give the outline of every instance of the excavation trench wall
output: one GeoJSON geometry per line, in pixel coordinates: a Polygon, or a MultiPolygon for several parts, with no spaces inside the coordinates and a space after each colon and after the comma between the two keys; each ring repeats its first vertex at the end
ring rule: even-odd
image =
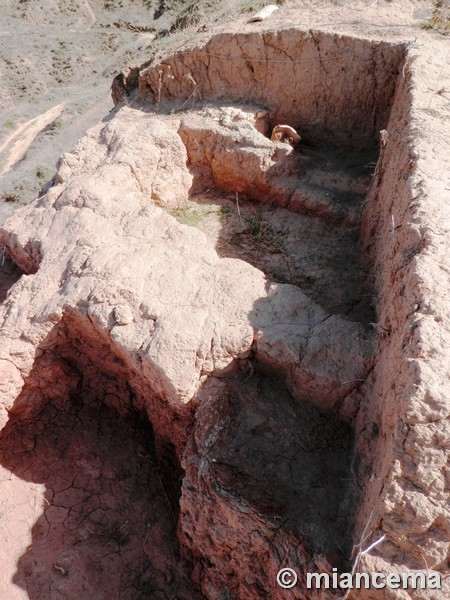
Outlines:
{"type": "MultiPolygon", "coordinates": [[[[272,113],[273,124],[286,122],[299,130],[304,137],[317,144],[323,137],[336,145],[347,144],[354,148],[378,145],[378,131],[387,125],[397,75],[405,53],[404,46],[380,42],[374,43],[364,40],[312,31],[307,32],[293,28],[284,30],[244,34],[222,34],[139,70],[137,101],[150,101],[163,107],[169,104],[172,108],[193,106],[201,100],[228,101],[266,105],[272,113]]],[[[136,78],[130,78],[130,87],[136,84],[136,78]]]]}
{"type": "Polygon", "coordinates": [[[52,376],[52,365],[55,365],[55,373],[59,373],[62,364],[72,365],[77,372],[83,375],[85,382],[85,394],[100,398],[121,417],[126,417],[132,412],[137,411],[152,424],[156,424],[155,437],[156,453],[164,460],[173,458],[176,464],[176,456],[180,456],[188,438],[189,427],[193,419],[193,412],[190,407],[171,409],[166,400],[149,386],[149,378],[143,375],[140,363],[119,345],[112,342],[111,338],[79,310],[67,309],[59,323],[53,328],[39,345],[36,352],[36,363],[32,370],[33,375],[28,377],[23,392],[12,408],[11,413],[20,418],[31,418],[41,410],[43,404],[66,388],[63,396],[69,396],[70,386],[64,377],[52,376]],[[114,386],[128,391],[115,393],[114,386]],[[42,401],[36,402],[36,394],[40,395],[42,401]],[[47,396],[53,390],[53,395],[47,396]]]}
{"type": "MultiPolygon", "coordinates": [[[[374,370],[365,387],[365,397],[356,422],[356,452],[363,459],[359,469],[362,502],[359,511],[354,543],[378,540],[384,535],[388,538],[376,551],[361,558],[361,569],[383,570],[388,565],[415,570],[431,569],[445,573],[448,548],[448,531],[442,508],[446,503],[445,462],[447,401],[440,385],[446,381],[443,335],[438,328],[443,319],[442,292],[432,297],[432,283],[440,269],[435,265],[443,237],[433,229],[440,226],[424,174],[427,150],[421,139],[424,135],[414,102],[415,82],[408,64],[398,79],[394,103],[377,167],[364,209],[362,224],[363,248],[375,282],[378,343],[374,370]]],[[[417,592],[417,598],[428,597],[425,592],[417,592]]]]}
{"type": "Polygon", "coordinates": [[[394,102],[387,130],[388,134],[386,145],[382,144],[380,156],[364,210],[362,224],[362,240],[365,258],[368,262],[376,293],[376,322],[378,345],[374,370],[366,384],[365,398],[356,422],[358,455],[363,458],[359,470],[362,501],[355,537],[355,544],[370,521],[369,530],[376,528],[378,504],[393,465],[396,452],[395,448],[402,436],[403,421],[416,381],[407,342],[412,325],[407,322],[416,309],[419,290],[408,281],[408,270],[414,257],[421,250],[421,236],[419,230],[409,224],[412,194],[410,177],[415,167],[409,124],[411,105],[410,78],[399,77],[394,102]]]}
{"type": "MultiPolygon", "coordinates": [[[[406,567],[419,569],[427,552],[435,553],[434,567],[442,563],[444,547],[427,547],[428,527],[439,528],[439,524],[430,522],[429,509],[423,506],[424,518],[412,540],[406,533],[411,530],[407,513],[418,499],[412,492],[408,500],[395,504],[400,493],[407,497],[417,481],[411,470],[418,468],[417,458],[404,457],[408,413],[416,411],[412,407],[422,368],[413,358],[420,343],[413,315],[421,303],[413,258],[423,250],[424,236],[417,224],[411,224],[413,194],[411,180],[415,167],[414,145],[410,127],[411,91],[412,82],[404,47],[294,30],[286,30],[261,34],[221,36],[142,69],[139,74],[136,101],[149,101],[162,109],[193,108],[203,101],[259,103],[269,110],[271,125],[284,121],[297,128],[305,140],[324,141],[347,148],[371,150],[380,143],[380,154],[361,220],[362,255],[367,265],[376,304],[377,347],[373,372],[360,390],[362,401],[355,425],[355,450],[353,467],[361,503],[357,511],[354,535],[355,556],[362,538],[367,544],[386,533],[388,540],[378,552],[380,561],[402,564],[401,553],[406,550],[411,558],[406,567]],[[400,470],[404,478],[396,479],[395,470],[400,470]],[[379,141],[381,128],[388,131],[379,141]]],[[[361,564],[374,565],[378,559],[363,558],[361,564]]],[[[428,502],[423,493],[419,501],[428,502]]],[[[443,530],[437,537],[446,538],[443,530]]]]}
{"type": "MultiPolygon", "coordinates": [[[[37,492],[29,544],[14,566],[13,583],[31,599],[40,598],[43,590],[47,597],[100,598],[114,597],[143,599],[163,589],[187,600],[196,596],[189,575],[189,569],[179,560],[179,544],[176,534],[181,473],[174,449],[167,442],[168,434],[163,422],[169,420],[172,436],[179,437],[175,433],[181,415],[157,415],[160,399],[153,398],[148,386],[136,375],[119,348],[110,345],[107,337],[77,312],[69,311],[39,345],[31,371],[0,435],[0,469],[30,484],[31,490],[44,490],[42,507],[37,492]],[[158,424],[158,437],[154,436],[151,421],[158,424]]],[[[11,522],[26,520],[31,514],[21,503],[19,486],[12,484],[9,498],[2,497],[2,507],[11,522]]],[[[14,555],[23,530],[20,524],[13,540],[6,533],[9,551],[14,555]]],[[[178,432],[186,436],[186,421],[178,432]]],[[[25,495],[21,497],[32,501],[34,495],[25,495]]]]}
{"type": "MultiPolygon", "coordinates": [[[[222,34],[115,80],[114,100],[128,100],[131,107],[89,132],[73,153],[62,158],[54,189],[5,225],[0,240],[25,273],[1,306],[8,380],[2,391],[9,417],[30,420],[46,403],[80,393],[88,403],[94,396],[124,417],[135,410],[149,417],[163,481],[159,488],[176,505],[182,480],[178,530],[182,554],[193,566],[193,580],[206,598],[258,599],[265,594],[279,598],[276,570],[285,564],[295,567],[303,580],[307,572],[348,566],[351,542],[373,541],[384,532],[389,539],[372,555],[361,558],[362,567],[419,567],[419,555],[440,569],[444,559],[442,516],[435,507],[442,501],[442,486],[425,498],[432,486],[420,464],[418,428],[407,441],[413,426],[438,420],[444,412],[436,397],[426,406],[430,393],[422,384],[426,365],[420,361],[421,329],[416,313],[428,305],[417,274],[419,257],[428,243],[411,199],[415,157],[409,129],[411,81],[404,46],[291,29],[255,34],[222,34]],[[360,223],[353,216],[352,226],[361,226],[362,247],[377,305],[377,348],[373,361],[367,326],[337,314],[329,314],[294,285],[269,285],[262,273],[241,260],[219,258],[203,233],[183,226],[149,200],[156,174],[163,172],[158,190],[170,189],[173,172],[178,173],[176,194],[188,194],[192,178],[172,110],[196,109],[203,101],[210,104],[250,103],[266,110],[272,125],[285,121],[299,130],[305,141],[323,148],[356,152],[362,161],[379,149],[379,129],[387,129],[360,223]],[[316,511],[309,474],[317,473],[322,501],[316,511]],[[419,501],[422,518],[411,525],[419,501]],[[426,542],[430,528],[437,532],[433,544],[426,542]],[[49,298],[41,300],[39,291],[49,289],[49,298]],[[85,372],[82,390],[78,386],[80,372],[85,372]],[[275,410],[281,396],[284,410],[275,410]],[[431,408],[424,420],[422,409],[431,408]]],[[[325,597],[298,587],[289,593],[300,600],[325,597]]],[[[439,435],[438,425],[431,433],[422,432],[422,440],[439,435]]],[[[170,580],[165,564],[161,586],[170,580]]]]}

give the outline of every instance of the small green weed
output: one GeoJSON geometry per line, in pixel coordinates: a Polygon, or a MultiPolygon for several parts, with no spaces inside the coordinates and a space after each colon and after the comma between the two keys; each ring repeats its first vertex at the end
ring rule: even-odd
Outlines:
{"type": "Polygon", "coordinates": [[[220,206],[219,206],[216,212],[217,216],[218,214],[219,219],[221,219],[232,212],[232,208],[228,206],[224,206],[222,205],[220,206]]]}
{"type": "Polygon", "coordinates": [[[9,119],[5,121],[4,120],[3,127],[4,127],[8,129],[14,129],[17,127],[17,123],[13,120],[9,119]]]}
{"type": "Polygon", "coordinates": [[[287,245],[286,233],[275,226],[270,216],[270,211],[264,210],[257,210],[252,214],[241,217],[241,221],[245,226],[244,232],[252,242],[254,248],[259,252],[278,254],[282,257],[285,267],[280,267],[271,274],[275,280],[281,283],[292,283],[294,278],[293,268],[287,245]]]}
{"type": "Polygon", "coordinates": [[[46,180],[50,179],[50,170],[45,167],[41,166],[37,167],[37,168],[35,173],[37,178],[40,180],[46,180]]]}
{"type": "Polygon", "coordinates": [[[63,121],[60,119],[56,119],[56,120],[50,123],[43,131],[44,133],[53,134],[61,129],[63,125],[63,121]]]}
{"type": "Polygon", "coordinates": [[[181,224],[188,225],[194,227],[198,226],[202,220],[205,214],[190,208],[189,206],[181,206],[170,211],[170,214],[175,217],[177,221],[181,224]]]}
{"type": "Polygon", "coordinates": [[[16,193],[12,192],[4,192],[1,196],[1,200],[8,203],[16,203],[20,201],[20,198],[16,193]]]}
{"type": "Polygon", "coordinates": [[[245,226],[245,233],[250,236],[254,243],[276,251],[285,252],[284,235],[283,233],[277,231],[265,212],[256,211],[253,215],[243,217],[243,222],[245,226]]]}

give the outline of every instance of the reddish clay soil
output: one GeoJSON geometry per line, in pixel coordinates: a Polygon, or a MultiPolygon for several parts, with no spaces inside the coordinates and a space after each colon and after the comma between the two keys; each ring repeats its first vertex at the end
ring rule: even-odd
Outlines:
{"type": "Polygon", "coordinates": [[[25,504],[33,507],[35,519],[31,531],[31,543],[18,561],[13,583],[23,589],[29,599],[97,598],[101,599],[114,598],[134,599],[143,598],[194,598],[190,582],[180,560],[176,530],[178,510],[178,497],[169,498],[161,483],[150,424],[137,413],[127,418],[119,418],[116,412],[99,399],[86,398],[81,380],[78,388],[66,401],[56,400],[46,403],[35,417],[23,420],[11,418],[1,433],[0,448],[2,471],[2,488],[7,488],[8,496],[2,500],[2,518],[8,522],[4,544],[14,546],[15,520],[25,518],[21,508],[25,504]],[[19,479],[44,488],[43,502],[36,504],[32,493],[23,495],[24,488],[16,484],[19,479]]]}
{"type": "MultiPolygon", "coordinates": [[[[441,124],[449,116],[447,50],[438,31],[420,28],[423,17],[418,3],[398,0],[380,8],[378,3],[358,3],[357,16],[342,6],[289,3],[263,23],[247,24],[243,18],[211,31],[202,27],[184,44],[114,78],[115,109],[60,158],[52,183],[38,199],[14,213],[0,229],[1,266],[0,287],[0,535],[5,551],[0,596],[6,600],[170,599],[247,600],[325,600],[344,597],[345,590],[311,591],[304,587],[307,572],[430,572],[442,576],[442,590],[401,590],[395,597],[404,600],[443,600],[448,597],[448,521],[449,380],[448,247],[450,216],[448,209],[449,140],[441,124]],[[300,132],[303,141],[296,147],[270,138],[277,124],[287,124],[300,132]],[[287,565],[297,572],[300,584],[287,592],[277,585],[276,572],[287,565]]],[[[387,589],[353,590],[350,597],[360,600],[389,600],[394,594],[387,589]]],[[[83,3],[90,27],[94,25],[89,3],[83,3]]]]}

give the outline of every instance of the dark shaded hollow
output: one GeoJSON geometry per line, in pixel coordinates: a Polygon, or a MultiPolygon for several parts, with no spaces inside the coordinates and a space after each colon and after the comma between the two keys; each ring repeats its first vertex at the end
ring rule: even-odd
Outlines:
{"type": "MultiPolygon", "coordinates": [[[[180,557],[176,532],[180,479],[179,464],[168,464],[170,458],[168,454],[160,461],[155,451],[153,429],[146,415],[134,406],[134,394],[127,380],[119,373],[102,371],[83,355],[83,346],[78,343],[76,353],[67,337],[63,339],[64,328],[60,326],[51,336],[59,342],[39,352],[34,367],[5,427],[0,434],[0,459],[2,466],[26,481],[46,485],[42,513],[32,527],[30,545],[19,559],[13,582],[26,591],[30,600],[69,598],[84,600],[118,598],[127,600],[166,599],[174,594],[183,599],[200,598],[192,587],[187,566],[180,557]],[[46,382],[37,400],[36,387],[43,376],[46,382]],[[32,398],[35,406],[28,406],[32,398]]],[[[113,357],[101,357],[114,362],[113,357]]]]}
{"type": "MultiPolygon", "coordinates": [[[[207,215],[196,225],[209,236],[214,225],[208,215],[209,205],[220,217],[220,230],[217,236],[216,247],[219,256],[245,260],[265,273],[269,282],[294,284],[331,314],[342,314],[367,325],[375,320],[372,303],[373,291],[368,284],[367,272],[360,255],[359,224],[335,221],[327,215],[304,214],[244,196],[217,190],[196,194],[191,198],[198,206],[199,215],[207,215]]],[[[341,206],[343,214],[349,210],[355,213],[360,209],[370,182],[377,156],[377,149],[372,148],[365,153],[347,152],[324,146],[305,146],[297,149],[298,159],[298,182],[312,193],[327,198],[337,207],[341,206]]],[[[186,210],[197,211],[195,204],[189,204],[186,210]]]]}
{"type": "MultiPolygon", "coordinates": [[[[218,105],[250,103],[264,107],[273,113],[271,125],[283,123],[296,127],[302,137],[304,146],[298,148],[315,162],[314,167],[304,171],[307,186],[336,194],[338,201],[349,199],[357,214],[352,258],[346,266],[364,271],[367,282],[360,287],[359,297],[353,306],[342,306],[336,311],[367,324],[376,321],[372,303],[374,295],[372,266],[359,247],[362,209],[379,157],[380,130],[387,128],[398,82],[406,54],[406,46],[380,43],[311,31],[303,32],[292,28],[278,31],[240,34],[223,34],[181,51],[159,63],[154,61],[144,65],[139,78],[139,87],[134,95],[140,108],[146,102],[149,109],[178,110],[187,105],[190,110],[197,108],[201,102],[214,102],[218,105]],[[334,177],[330,169],[340,159],[346,171],[344,178],[334,177]],[[161,80],[159,67],[170,68],[173,76],[161,80]],[[195,95],[186,73],[194,73],[196,84],[195,95]],[[363,189],[359,184],[361,169],[366,169],[363,189]],[[358,157],[357,169],[353,163],[352,157],[358,157]]],[[[353,447],[353,436],[349,429],[345,447],[344,469],[334,478],[339,499],[339,510],[347,511],[347,522],[338,523],[339,543],[344,550],[345,558],[349,558],[355,518],[364,500],[364,491],[344,491],[339,485],[350,488],[351,471],[360,471],[361,455],[353,447]]],[[[253,466],[233,453],[233,429],[231,425],[224,434],[217,459],[216,473],[230,493],[239,485],[236,496],[244,495],[255,505],[264,494],[254,499],[250,471],[253,466]]],[[[229,233],[225,227],[219,240],[221,256],[244,257],[229,241],[229,233]]],[[[247,257],[243,258],[265,272],[269,279],[282,282],[286,275],[277,278],[259,257],[247,257]]],[[[315,285],[305,280],[298,284],[320,304],[320,288],[315,285]]],[[[325,532],[315,548],[318,552],[330,546],[325,532]]],[[[315,506],[320,513],[321,504],[311,497],[311,505],[305,507],[307,515],[315,506]]],[[[254,440],[254,456],[258,455],[259,441],[264,445],[264,435],[261,440],[254,440]]],[[[235,411],[245,420],[245,410],[240,414],[240,403],[235,401],[235,411]]],[[[330,419],[336,432],[340,431],[339,420],[330,419]]],[[[267,500],[269,507],[275,508],[273,500],[269,492],[267,500]]],[[[287,523],[295,524],[295,508],[287,523]]],[[[331,518],[328,534],[332,535],[335,528],[331,518]]],[[[284,447],[284,439],[279,435],[276,442],[284,447]]],[[[325,514],[329,499],[324,491],[325,514]]],[[[228,207],[232,207],[233,199],[228,198],[228,207]]],[[[340,279],[341,286],[346,284],[345,278],[340,279]]],[[[334,312],[329,302],[326,309],[334,312]]],[[[308,543],[313,543],[309,530],[308,543]]],[[[357,429],[355,439],[362,433],[357,429]]]]}
{"type": "Polygon", "coordinates": [[[350,554],[354,510],[354,504],[349,492],[353,435],[351,427],[336,415],[319,410],[307,400],[294,399],[280,379],[263,372],[259,372],[229,380],[225,391],[217,401],[222,407],[226,406],[227,424],[207,457],[213,468],[215,481],[218,486],[272,521],[276,521],[282,530],[293,532],[315,552],[328,555],[335,564],[342,566],[350,554]]]}
{"type": "Polygon", "coordinates": [[[3,302],[6,298],[8,292],[12,287],[20,278],[23,274],[23,272],[4,252],[0,245],[0,302],[3,302]]]}
{"type": "MultiPolygon", "coordinates": [[[[374,320],[371,303],[373,292],[368,286],[362,264],[359,243],[360,212],[376,163],[378,147],[370,144],[364,152],[339,148],[331,141],[299,146],[292,152],[283,144],[267,142],[257,123],[259,108],[247,105],[217,107],[206,105],[200,107],[196,117],[182,119],[178,132],[187,150],[189,168],[193,178],[190,201],[223,207],[215,210],[220,219],[221,229],[214,240],[219,256],[243,259],[264,272],[269,281],[296,285],[316,302],[331,313],[340,313],[367,324],[374,320]],[[234,124],[240,122],[240,131],[234,124]]],[[[186,218],[195,207],[186,200],[179,213],[186,218]]],[[[204,226],[197,224],[210,237],[214,234],[209,222],[204,226]]],[[[203,208],[198,215],[208,215],[208,208],[203,208]]]]}

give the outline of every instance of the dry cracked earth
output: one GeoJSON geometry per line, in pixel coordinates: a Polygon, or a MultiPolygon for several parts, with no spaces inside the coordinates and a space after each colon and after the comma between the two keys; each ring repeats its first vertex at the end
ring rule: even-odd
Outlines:
{"type": "MultiPolygon", "coordinates": [[[[82,38],[110,85],[115,106],[100,103],[100,78],[85,77],[84,57],[74,53],[58,86],[48,68],[37,80],[31,63],[13,61],[5,70],[15,83],[3,89],[5,116],[18,126],[2,139],[4,218],[0,231],[0,482],[1,598],[40,600],[116,599],[304,600],[333,598],[442,600],[449,596],[449,343],[450,338],[448,240],[450,221],[448,12],[445,3],[400,0],[346,3],[285,2],[263,22],[247,23],[249,15],[207,4],[180,13],[171,2],[62,2],[46,9],[31,1],[7,3],[6,24],[20,23],[25,48],[35,48],[39,27],[49,30],[41,62],[55,58],[56,24],[67,24],[64,52],[82,38]],[[431,574],[441,582],[438,589],[305,590],[306,573],[340,571],[431,574]],[[281,123],[295,128],[302,138],[298,145],[272,139],[273,128],[281,123]],[[286,565],[296,570],[300,584],[287,591],[277,586],[277,571],[286,565]],[[17,77],[41,88],[42,112],[34,111],[17,77]],[[40,193],[29,174],[58,156],[56,174],[50,169],[40,193]],[[109,50],[91,44],[112,41],[118,46],[109,50]],[[68,114],[82,97],[78,116],[68,114]]],[[[3,38],[2,56],[14,50],[10,38],[3,38]]]]}

